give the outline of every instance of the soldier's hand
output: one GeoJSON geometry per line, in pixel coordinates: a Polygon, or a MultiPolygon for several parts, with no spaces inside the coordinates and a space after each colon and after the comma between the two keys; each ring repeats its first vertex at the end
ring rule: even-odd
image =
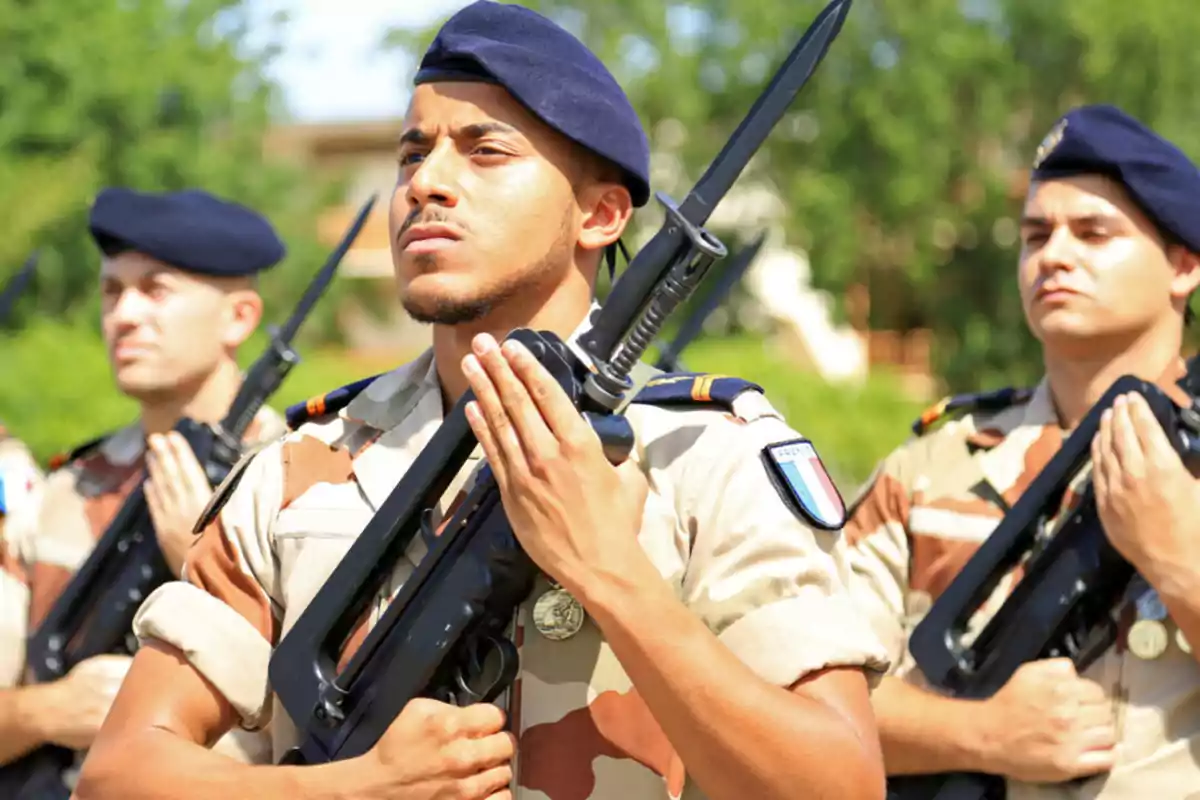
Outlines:
{"type": "Polygon", "coordinates": [[[592,594],[582,586],[612,579],[621,585],[644,576],[649,580],[662,581],[637,541],[649,484],[634,457],[615,467],[607,461],[598,435],[573,405],[563,389],[525,347],[511,340],[500,347],[489,335],[480,335],[472,342],[474,354],[464,359],[462,368],[477,399],[466,407],[467,419],[480,442],[500,490],[505,513],[518,540],[535,563],[581,601],[592,594]]]}
{"type": "Polygon", "coordinates": [[[409,702],[374,747],[364,757],[365,797],[391,800],[510,800],[511,762],[515,752],[515,738],[504,730],[505,716],[503,711],[491,704],[476,704],[462,708],[419,697],[409,702]]]}
{"type": "Polygon", "coordinates": [[[147,467],[148,477],[144,485],[145,496],[160,547],[173,574],[178,577],[188,550],[197,538],[191,530],[214,493],[202,467],[184,438],[175,430],[164,435],[154,434],[148,437],[147,467]]]}
{"type": "Polygon", "coordinates": [[[1099,684],[1078,676],[1071,660],[1059,658],[1028,663],[1019,668],[1006,685],[985,703],[984,721],[991,731],[987,771],[1028,782],[1052,783],[1109,771],[1115,763],[1116,733],[1111,701],[1099,684]]]}
{"type": "Polygon", "coordinates": [[[69,671],[65,677],[45,687],[46,703],[41,706],[47,726],[47,738],[51,743],[76,750],[89,748],[113,702],[132,661],[128,656],[102,655],[82,661],[69,671]]]}

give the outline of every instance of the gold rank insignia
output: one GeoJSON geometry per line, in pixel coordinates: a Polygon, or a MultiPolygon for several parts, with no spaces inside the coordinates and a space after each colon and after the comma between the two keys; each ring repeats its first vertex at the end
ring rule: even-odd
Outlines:
{"type": "Polygon", "coordinates": [[[533,607],[532,615],[535,628],[547,639],[558,641],[569,639],[581,631],[586,615],[581,604],[568,592],[564,589],[557,587],[547,591],[540,596],[533,607]]]}
{"type": "Polygon", "coordinates": [[[1043,139],[1036,150],[1033,168],[1037,169],[1054,150],[1063,139],[1068,123],[1067,119],[1062,119],[1053,127],[1043,139]]]}

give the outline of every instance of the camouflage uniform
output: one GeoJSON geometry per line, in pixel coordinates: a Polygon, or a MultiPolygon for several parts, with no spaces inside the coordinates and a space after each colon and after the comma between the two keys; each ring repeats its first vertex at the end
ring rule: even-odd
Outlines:
{"type": "MultiPolygon", "coordinates": [[[[298,732],[268,685],[267,666],[271,653],[442,422],[442,399],[431,353],[372,382],[344,408],[309,421],[250,460],[240,484],[189,556],[185,582],[164,586],[146,600],[134,625],[138,636],[173,644],[232,703],[246,727],[262,726],[269,718],[277,758],[298,741],[298,732]]],[[[831,557],[835,535],[808,528],[780,501],[758,457],[764,445],[796,437],[759,391],[745,391],[725,410],[708,403],[674,410],[645,405],[632,405],[627,413],[637,433],[638,455],[652,486],[638,540],[682,601],[739,657],[770,683],[788,687],[806,674],[834,664],[885,668],[880,647],[844,593],[844,571],[831,557]]],[[[514,640],[520,650],[522,671],[504,702],[519,743],[512,790],[518,800],[585,800],[589,798],[700,798],[681,761],[596,626],[588,619],[577,634],[564,640],[547,639],[533,622],[532,606],[551,587],[544,577],[516,615],[514,640]]],[[[435,509],[434,525],[448,519],[482,459],[478,447],[435,509]]],[[[394,573],[391,597],[421,560],[426,548],[418,536],[394,573]]],[[[343,664],[387,605],[385,596],[349,641],[343,664]]]]}
{"type": "MultiPolygon", "coordinates": [[[[5,662],[12,660],[17,668],[0,675],[0,689],[19,685],[24,664],[26,636],[40,624],[74,574],[85,561],[130,492],[138,485],[144,470],[145,441],[140,426],[134,424],[81,447],[62,460],[46,478],[35,513],[26,515],[24,524],[6,529],[5,534],[16,554],[8,580],[17,575],[23,588],[14,591],[15,602],[0,606],[0,650],[5,662]]],[[[270,408],[262,409],[244,440],[257,443],[277,438],[286,430],[282,418],[270,408]]],[[[246,760],[263,758],[265,742],[245,735],[220,741],[217,749],[246,760]]]]}
{"type": "Polygon", "coordinates": [[[12,685],[19,677],[23,664],[24,611],[29,603],[28,575],[23,556],[28,543],[19,539],[18,534],[28,529],[30,517],[35,515],[44,482],[44,476],[26,447],[0,427],[0,642],[22,642],[21,647],[0,646],[0,687],[12,685]]]}
{"type": "MultiPolygon", "coordinates": [[[[850,590],[886,645],[893,664],[890,674],[928,689],[906,646],[909,635],[937,598],[1061,446],[1066,434],[1059,426],[1046,381],[1002,410],[974,411],[900,447],[883,462],[851,512],[843,540],[851,567],[850,590]]],[[[1200,797],[1200,768],[1194,751],[1200,744],[1200,666],[1172,640],[1168,651],[1155,660],[1142,660],[1129,653],[1126,638],[1136,611],[1130,599],[1119,612],[1121,624],[1117,643],[1083,674],[1109,690],[1117,724],[1118,762],[1113,772],[1074,784],[1036,785],[1008,781],[1008,800],[1130,800],[1155,797],[1200,797]]],[[[1021,575],[1020,566],[1004,579],[967,628],[974,634],[994,615],[1021,575]]],[[[1067,492],[1058,514],[1072,507],[1084,475],[1067,492]]],[[[1052,520],[1046,529],[1052,534],[1057,520],[1052,520]]]]}

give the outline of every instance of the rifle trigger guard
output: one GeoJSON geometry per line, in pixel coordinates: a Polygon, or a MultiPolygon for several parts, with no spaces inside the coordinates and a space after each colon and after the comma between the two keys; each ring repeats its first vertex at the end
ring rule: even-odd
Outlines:
{"type": "MultiPolygon", "coordinates": [[[[481,703],[492,702],[515,681],[519,673],[519,654],[514,644],[507,638],[490,634],[483,640],[490,644],[500,659],[499,675],[480,693],[468,685],[463,669],[457,669],[455,676],[455,680],[459,689],[472,703],[481,703]]],[[[472,647],[472,661],[476,661],[481,667],[483,659],[478,659],[472,647]]]]}

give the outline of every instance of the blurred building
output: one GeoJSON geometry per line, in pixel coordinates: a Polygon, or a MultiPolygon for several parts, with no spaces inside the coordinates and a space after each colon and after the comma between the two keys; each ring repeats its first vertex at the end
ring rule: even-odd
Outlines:
{"type": "MultiPolygon", "coordinates": [[[[927,331],[870,331],[865,324],[870,301],[864,288],[854,288],[844,300],[849,323],[839,323],[833,311],[833,298],[810,286],[810,266],[806,253],[786,244],[784,202],[767,180],[752,183],[744,181],[716,208],[709,226],[720,235],[749,240],[766,229],[766,243],[741,283],[748,301],[738,305],[739,324],[766,334],[775,346],[829,382],[861,383],[872,367],[884,365],[901,375],[913,395],[926,396],[934,391],[930,365],[930,337],[927,331]]],[[[270,154],[296,161],[315,174],[340,177],[348,186],[344,203],[329,209],[320,221],[320,239],[333,246],[371,191],[381,197],[358,240],[344,259],[341,269],[343,278],[379,283],[379,292],[389,298],[393,291],[386,204],[396,180],[396,145],[400,131],[399,120],[287,125],[272,129],[265,144],[270,154]]],[[[425,333],[394,305],[385,319],[350,306],[340,317],[350,345],[362,351],[407,350],[423,345],[425,333]]],[[[685,176],[670,152],[655,153],[653,184],[677,197],[688,188],[685,176]]],[[[640,212],[630,244],[640,246],[658,230],[661,216],[653,207],[640,212]]]]}

